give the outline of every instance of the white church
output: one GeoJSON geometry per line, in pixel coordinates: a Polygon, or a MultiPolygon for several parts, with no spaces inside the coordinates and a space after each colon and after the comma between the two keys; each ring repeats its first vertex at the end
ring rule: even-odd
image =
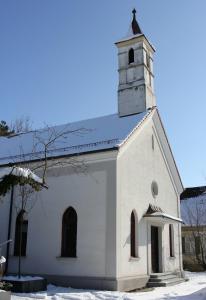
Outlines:
{"type": "MultiPolygon", "coordinates": [[[[129,32],[124,39],[117,41],[119,82],[118,89],[118,113],[68,124],[71,129],[85,128],[89,131],[84,135],[73,134],[48,155],[52,159],[71,159],[78,156],[85,162],[86,172],[78,173],[70,166],[55,166],[49,170],[47,181],[48,189],[38,193],[38,198],[32,210],[17,213],[14,207],[12,210],[9,236],[12,240],[7,256],[8,260],[8,274],[17,274],[18,262],[18,229],[20,215],[24,218],[22,238],[22,270],[24,274],[40,275],[45,277],[52,283],[74,287],[125,291],[132,290],[157,282],[172,279],[173,284],[185,275],[182,266],[180,196],[184,188],[156,105],[154,89],[153,56],[155,49],[139,27],[134,10],[129,32]]],[[[0,137],[0,168],[10,165],[18,165],[30,157],[34,132],[29,132],[8,137],[0,137]],[[24,149],[24,158],[20,149],[24,149]]],[[[8,193],[0,204],[0,243],[8,238],[10,206],[10,193],[8,193]]],[[[56,126],[57,130],[61,130],[62,126],[56,126]]],[[[41,155],[41,149],[35,150],[41,155]]]]}

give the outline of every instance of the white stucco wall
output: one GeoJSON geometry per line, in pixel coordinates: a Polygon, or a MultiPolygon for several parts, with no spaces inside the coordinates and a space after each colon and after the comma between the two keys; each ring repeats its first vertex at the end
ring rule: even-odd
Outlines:
{"type": "MultiPolygon", "coordinates": [[[[139,127],[122,147],[117,158],[117,250],[117,273],[119,277],[132,276],[151,273],[151,247],[150,226],[153,225],[142,217],[146,213],[149,203],[161,207],[164,212],[179,218],[179,207],[178,203],[179,199],[178,193],[172,176],[169,167],[162,151],[161,142],[153,120],[155,118],[150,118],[139,127]],[[133,210],[136,212],[138,221],[137,232],[137,246],[138,258],[134,259],[130,259],[130,217],[133,210]],[[153,181],[157,182],[159,189],[158,195],[155,199],[151,192],[151,185],[153,181]],[[152,134],[154,138],[154,151],[152,147],[152,134]]],[[[179,225],[174,224],[174,242],[175,258],[170,258],[169,251],[169,232],[168,225],[162,225],[162,236],[161,249],[163,258],[162,263],[162,271],[172,271],[180,269],[179,249],[180,237],[179,225]]]]}
{"type": "Polygon", "coordinates": [[[124,116],[145,111],[147,109],[152,107],[156,105],[154,93],[153,70],[153,56],[154,50],[148,42],[144,36],[140,36],[133,39],[117,43],[118,51],[118,67],[119,75],[118,98],[118,110],[120,116],[124,116]],[[131,48],[134,50],[134,62],[130,63],[128,61],[128,54],[131,48]],[[147,64],[147,54],[149,58],[149,67],[147,64]]]}
{"type": "MultiPolygon", "coordinates": [[[[9,218],[10,200],[10,193],[8,193],[3,199],[1,196],[0,201],[0,244],[6,241],[7,240],[8,232],[8,226],[9,218]]],[[[1,254],[5,256],[6,250],[6,246],[5,246],[1,248],[2,253],[1,254]]]]}
{"type": "MultiPolygon", "coordinates": [[[[28,215],[28,229],[27,252],[26,257],[22,258],[22,271],[25,273],[75,276],[114,277],[116,268],[115,251],[115,229],[116,191],[116,164],[115,160],[116,156],[116,151],[108,152],[85,156],[85,162],[87,166],[87,170],[86,174],[76,174],[67,167],[64,167],[60,172],[57,168],[49,172],[49,176],[47,182],[49,189],[43,191],[38,194],[38,198],[35,205],[28,215]],[[61,258],[61,241],[62,219],[64,211],[71,205],[76,211],[78,216],[77,235],[77,258],[61,258]]],[[[0,220],[1,224],[0,233],[1,240],[6,238],[4,236],[7,229],[8,215],[5,201],[0,210],[0,220]]],[[[17,258],[13,256],[13,245],[10,252],[11,253],[9,268],[10,272],[17,272],[17,258]]],[[[14,209],[12,225],[12,235],[14,239],[16,214],[14,209]]]]}
{"type": "MultiPolygon", "coordinates": [[[[88,167],[86,175],[74,173],[67,167],[50,171],[48,179],[49,189],[39,193],[35,206],[28,215],[28,231],[27,256],[22,259],[22,269],[24,273],[76,276],[115,278],[151,274],[151,241],[150,232],[152,223],[142,218],[150,203],[161,207],[163,211],[175,217],[179,217],[179,197],[176,183],[178,180],[171,171],[165,151],[171,151],[164,145],[163,151],[162,142],[164,133],[157,124],[157,114],[155,110],[121,147],[120,151],[111,151],[87,155],[83,156],[88,167]],[[77,242],[77,258],[61,258],[61,241],[62,219],[63,213],[70,205],[76,210],[78,217],[77,242]],[[130,217],[133,209],[136,213],[138,222],[137,227],[137,258],[130,259],[130,217]],[[158,196],[154,198],[151,192],[151,185],[153,181],[157,181],[159,189],[158,196]],[[152,147],[152,135],[154,139],[154,151],[152,147]]],[[[170,259],[169,250],[169,233],[168,224],[154,223],[153,225],[160,227],[161,244],[160,251],[162,258],[161,271],[172,271],[181,269],[180,250],[181,246],[180,233],[180,225],[174,224],[174,243],[175,257],[170,259]]],[[[0,210],[0,241],[6,240],[9,212],[9,199],[5,199],[0,210]]],[[[10,252],[9,272],[17,272],[17,258],[13,256],[13,245],[10,252]]],[[[14,239],[16,214],[14,209],[12,221],[12,236],[14,239]]]]}

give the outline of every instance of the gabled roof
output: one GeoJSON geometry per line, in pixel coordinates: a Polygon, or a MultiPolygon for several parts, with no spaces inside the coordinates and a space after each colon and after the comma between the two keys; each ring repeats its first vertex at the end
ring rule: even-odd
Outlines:
{"type": "Polygon", "coordinates": [[[151,204],[149,204],[149,206],[146,212],[143,217],[149,220],[153,221],[157,220],[156,221],[163,223],[174,223],[178,222],[183,223],[182,219],[175,217],[166,213],[158,206],[151,204]]]}
{"type": "Polygon", "coordinates": [[[37,131],[33,131],[16,135],[12,137],[0,137],[0,166],[23,161],[40,159],[43,155],[44,147],[38,142],[40,139],[47,140],[49,135],[54,134],[61,134],[63,131],[67,133],[63,135],[55,143],[51,144],[48,153],[48,157],[64,156],[111,149],[117,149],[127,137],[145,118],[151,112],[149,111],[125,117],[120,117],[116,114],[85,120],[64,125],[53,127],[49,129],[44,129],[37,131]],[[34,152],[34,145],[35,147],[35,155],[34,152]]]}

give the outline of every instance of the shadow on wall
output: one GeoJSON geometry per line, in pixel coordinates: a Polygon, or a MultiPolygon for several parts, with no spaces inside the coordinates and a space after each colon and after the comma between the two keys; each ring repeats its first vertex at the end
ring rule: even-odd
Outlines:
{"type": "MultiPolygon", "coordinates": [[[[136,226],[135,234],[135,238],[136,242],[135,243],[139,246],[137,247],[143,246],[147,246],[147,227],[145,224],[145,219],[144,221],[143,216],[138,222],[138,218],[136,217],[136,222],[135,228],[136,226]],[[146,237],[146,238],[142,238],[145,237],[145,234],[143,235],[142,236],[142,232],[146,233],[146,237]]],[[[130,233],[129,233],[124,242],[123,247],[124,247],[129,244],[130,246],[131,241],[131,237],[130,233]]],[[[128,221],[132,222],[131,221],[128,216],[128,221]]],[[[131,224],[129,225],[131,226],[131,224]]],[[[131,227],[129,228],[131,229],[131,227]]]]}

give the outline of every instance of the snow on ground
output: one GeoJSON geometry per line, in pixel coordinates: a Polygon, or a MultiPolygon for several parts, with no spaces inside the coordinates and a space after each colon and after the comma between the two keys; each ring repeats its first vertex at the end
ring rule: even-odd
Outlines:
{"type": "Polygon", "coordinates": [[[202,273],[194,273],[186,272],[186,276],[191,280],[174,286],[161,288],[155,288],[154,290],[145,292],[127,293],[114,292],[104,291],[84,290],[80,290],[69,288],[57,287],[49,284],[47,292],[41,292],[30,294],[12,294],[11,300],[32,300],[36,299],[57,300],[66,300],[64,299],[73,300],[125,300],[167,300],[206,300],[206,272],[202,273]]]}

